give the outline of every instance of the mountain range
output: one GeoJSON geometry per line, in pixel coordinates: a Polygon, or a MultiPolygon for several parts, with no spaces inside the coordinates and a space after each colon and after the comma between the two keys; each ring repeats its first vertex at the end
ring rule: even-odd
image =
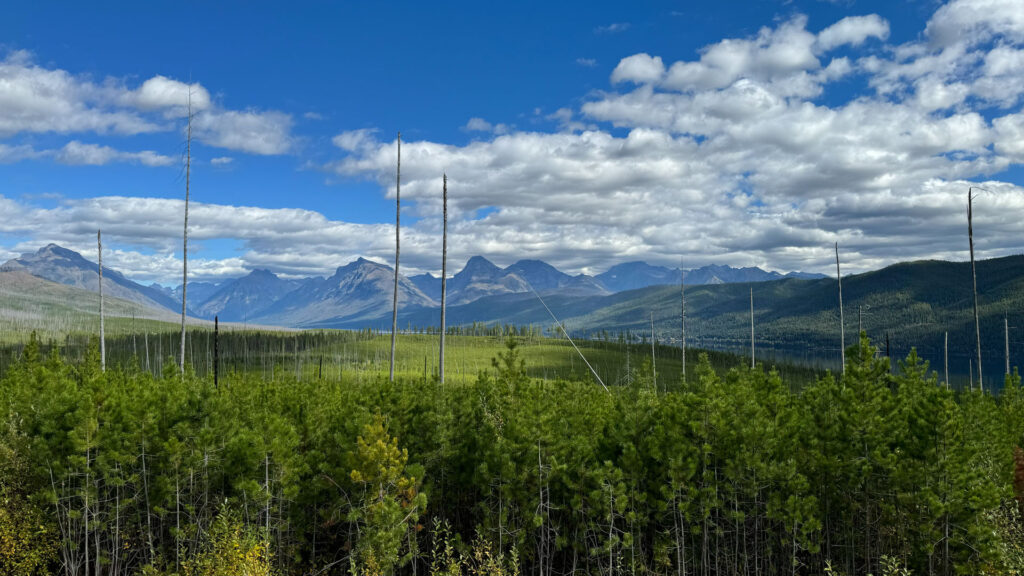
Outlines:
{"type": "MultiPolygon", "coordinates": [[[[677,270],[637,263],[621,264],[598,276],[569,276],[542,262],[526,259],[503,269],[478,256],[449,280],[448,326],[497,323],[540,326],[555,334],[553,315],[574,335],[589,338],[629,336],[649,338],[653,314],[654,332],[660,342],[679,344],[681,301],[677,270]]],[[[756,347],[787,351],[787,359],[838,366],[840,339],[837,283],[833,277],[794,277],[750,269],[711,266],[686,272],[686,327],[688,341],[703,348],[749,351],[752,295],[756,347]]],[[[913,345],[941,371],[947,339],[951,374],[968,375],[975,349],[971,265],[967,262],[921,261],[895,264],[879,270],[843,277],[845,343],[852,344],[861,329],[895,357],[903,357],[913,345]]],[[[361,258],[337,269],[329,278],[283,279],[264,269],[215,285],[189,283],[192,316],[206,318],[216,313],[223,321],[305,328],[390,328],[393,275],[391,267],[361,258]]],[[[96,266],[73,251],[51,245],[0,266],[0,315],[11,330],[33,329],[41,323],[66,330],[93,325],[84,316],[95,314],[96,266]]],[[[1020,364],[1024,349],[1024,255],[977,261],[980,330],[987,379],[1002,373],[1008,347],[1012,365],[1020,364]]],[[[104,287],[110,315],[174,319],[181,307],[174,290],[135,283],[115,271],[104,268],[104,287]]],[[[423,275],[399,279],[399,326],[404,329],[439,325],[439,278],[423,275]]]]}
{"type": "MultiPolygon", "coordinates": [[[[282,278],[267,270],[255,270],[243,277],[217,283],[191,281],[188,285],[188,313],[197,318],[276,325],[301,328],[347,326],[370,322],[376,325],[390,315],[394,277],[392,267],[361,258],[338,268],[332,276],[297,279],[282,278]]],[[[447,283],[448,306],[469,305],[482,299],[505,296],[540,294],[583,298],[607,296],[627,290],[679,283],[680,270],[638,262],[619,264],[596,276],[567,274],[540,260],[521,260],[505,268],[500,268],[482,256],[473,256],[447,283]]],[[[96,291],[98,266],[71,250],[50,243],[38,251],[8,261],[1,269],[18,270],[57,283],[96,291]]],[[[120,273],[104,267],[104,294],[145,305],[180,312],[182,292],[181,286],[172,289],[155,284],[145,286],[127,279],[120,273]]],[[[403,314],[429,314],[440,306],[441,280],[429,274],[399,277],[399,307],[403,314]]],[[[797,273],[788,275],[756,269],[712,265],[684,271],[685,282],[692,285],[771,281],[788,277],[815,278],[822,275],[797,273]]]]}

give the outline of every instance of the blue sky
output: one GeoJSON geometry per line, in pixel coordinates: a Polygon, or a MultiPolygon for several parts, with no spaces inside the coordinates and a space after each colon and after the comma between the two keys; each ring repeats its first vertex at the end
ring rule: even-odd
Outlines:
{"type": "Polygon", "coordinates": [[[173,283],[180,264],[180,200],[183,196],[184,115],[180,107],[191,81],[196,110],[192,188],[196,278],[217,280],[262,267],[290,275],[325,274],[359,255],[385,261],[393,247],[394,133],[403,131],[405,265],[411,271],[437,271],[440,174],[449,170],[455,263],[480,253],[505,266],[520,258],[542,258],[570,272],[598,272],[627,259],[693,266],[711,263],[825,271],[833,240],[845,247],[853,271],[911,258],[962,258],[962,205],[969,185],[988,189],[979,201],[979,247],[985,257],[1019,252],[1024,122],[1024,17],[1018,0],[955,0],[941,2],[686,2],[358,3],[281,6],[268,3],[67,5],[22,3],[6,7],[0,26],[0,203],[8,216],[0,227],[0,259],[54,241],[94,257],[94,229],[103,227],[110,251],[107,261],[139,280],[173,283]]]}

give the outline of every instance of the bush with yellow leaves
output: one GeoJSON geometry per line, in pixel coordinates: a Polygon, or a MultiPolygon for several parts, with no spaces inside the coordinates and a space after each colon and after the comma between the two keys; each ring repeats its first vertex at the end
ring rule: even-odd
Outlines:
{"type": "Polygon", "coordinates": [[[38,574],[47,574],[50,563],[55,559],[58,546],[57,531],[50,518],[34,503],[27,496],[22,482],[27,475],[25,459],[20,456],[24,449],[18,450],[21,437],[14,433],[13,428],[9,428],[0,435],[0,576],[34,576],[38,574]]]}
{"type": "Polygon", "coordinates": [[[194,557],[183,563],[182,572],[185,576],[273,576],[275,572],[272,565],[272,556],[265,537],[259,530],[246,525],[231,510],[224,510],[218,516],[211,529],[203,549],[194,557]]]}

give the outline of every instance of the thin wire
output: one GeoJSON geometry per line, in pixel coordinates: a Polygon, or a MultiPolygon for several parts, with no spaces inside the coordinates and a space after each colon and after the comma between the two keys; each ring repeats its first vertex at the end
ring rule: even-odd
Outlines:
{"type": "Polygon", "coordinates": [[[538,299],[561,330],[563,334],[576,351],[606,392],[611,392],[592,366],[580,350],[575,344],[560,322],[538,293],[534,289],[530,283],[524,279],[524,281],[533,293],[538,299]]]}

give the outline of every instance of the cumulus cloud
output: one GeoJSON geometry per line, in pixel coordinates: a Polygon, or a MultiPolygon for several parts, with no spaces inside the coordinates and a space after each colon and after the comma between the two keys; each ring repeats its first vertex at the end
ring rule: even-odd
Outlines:
{"type": "Polygon", "coordinates": [[[817,92],[814,83],[806,73],[818,69],[820,64],[815,51],[816,37],[806,30],[806,17],[798,16],[776,28],[762,28],[756,37],[747,39],[727,39],[703,49],[699,61],[678,61],[671,66],[665,79],[664,87],[681,91],[695,91],[725,88],[742,78],[753,79],[763,82],[774,81],[795,95],[812,95],[817,92]]]}
{"type": "Polygon", "coordinates": [[[120,151],[110,147],[95,144],[83,143],[76,140],[70,142],[55,153],[56,159],[63,164],[100,166],[114,162],[138,163],[148,166],[168,166],[176,163],[173,158],[150,151],[132,152],[120,151]]]}
{"type": "Polygon", "coordinates": [[[995,119],[993,123],[996,134],[995,147],[996,151],[1012,159],[1015,163],[1024,164],[1024,112],[995,119]]]}
{"type": "Polygon", "coordinates": [[[969,44],[982,43],[997,35],[1018,43],[1024,41],[1024,12],[1018,0],[953,0],[938,9],[926,25],[925,33],[936,46],[946,47],[956,44],[969,44]]]}
{"type": "Polygon", "coordinates": [[[136,134],[160,131],[161,126],[144,118],[132,110],[111,109],[104,104],[109,98],[109,90],[92,82],[87,78],[73,75],[65,71],[46,69],[33,63],[28,53],[21,51],[8,54],[0,63],[0,137],[8,137],[22,132],[55,133],[93,132],[98,133],[136,134]]]}
{"type": "Polygon", "coordinates": [[[859,67],[870,74],[869,81],[878,93],[892,99],[914,96],[922,105],[940,109],[948,102],[954,105],[968,98],[976,100],[979,107],[1011,108],[1020,102],[1024,93],[1024,12],[1016,0],[955,0],[938,9],[928,23],[926,30],[928,41],[911,42],[895,47],[891,58],[865,57],[859,63],[859,67]],[[938,94],[930,97],[929,91],[938,94]]]}
{"type": "Polygon", "coordinates": [[[225,166],[230,164],[234,161],[232,157],[216,157],[211,159],[211,164],[217,166],[225,166]]]}
{"type": "Polygon", "coordinates": [[[873,14],[864,16],[847,17],[821,31],[817,38],[817,47],[822,50],[827,51],[842,45],[858,46],[869,38],[875,38],[885,41],[889,35],[889,22],[877,15],[873,14]]]}
{"type": "Polygon", "coordinates": [[[503,123],[493,124],[479,117],[473,117],[468,120],[466,125],[462,126],[462,130],[468,132],[491,132],[499,135],[509,133],[512,128],[508,125],[503,123]]]}
{"type": "Polygon", "coordinates": [[[473,117],[468,120],[466,125],[463,127],[465,131],[482,131],[489,132],[492,128],[491,123],[479,117],[473,117]]]}
{"type": "Polygon", "coordinates": [[[31,145],[7,145],[0,142],[0,164],[7,164],[16,162],[27,159],[39,158],[46,153],[35,150],[31,145]]]}
{"type": "MultiPolygon", "coordinates": [[[[153,76],[132,89],[123,79],[107,78],[98,82],[87,76],[41,66],[25,51],[9,52],[0,63],[0,139],[26,133],[49,133],[70,134],[83,133],[132,135],[161,132],[171,133],[180,128],[187,109],[186,103],[190,93],[197,139],[208,145],[260,155],[284,154],[293,150],[292,117],[280,111],[230,110],[214,102],[208,90],[198,82],[190,84],[160,75],[153,76]]],[[[140,162],[162,165],[160,159],[139,157],[140,162]]]]}
{"type": "Polygon", "coordinates": [[[193,121],[194,134],[199,140],[208,145],[260,155],[276,155],[289,153],[293,146],[293,139],[291,135],[292,119],[290,115],[275,111],[212,111],[197,115],[193,121]]]}
{"type": "Polygon", "coordinates": [[[332,143],[339,148],[346,151],[351,152],[358,150],[374,142],[373,134],[376,131],[372,129],[358,129],[356,130],[347,131],[337,135],[332,139],[332,143]]]}
{"type": "Polygon", "coordinates": [[[138,88],[123,95],[123,100],[143,110],[161,110],[165,109],[176,110],[180,114],[187,113],[187,108],[190,100],[193,111],[205,110],[211,107],[211,99],[208,90],[197,83],[189,84],[165,77],[160,74],[147,80],[138,88]]]}
{"type": "Polygon", "coordinates": [[[612,83],[630,82],[638,84],[652,83],[660,81],[665,72],[664,64],[661,57],[653,57],[646,53],[641,53],[630,56],[621,60],[612,73],[611,78],[612,83]]]}

